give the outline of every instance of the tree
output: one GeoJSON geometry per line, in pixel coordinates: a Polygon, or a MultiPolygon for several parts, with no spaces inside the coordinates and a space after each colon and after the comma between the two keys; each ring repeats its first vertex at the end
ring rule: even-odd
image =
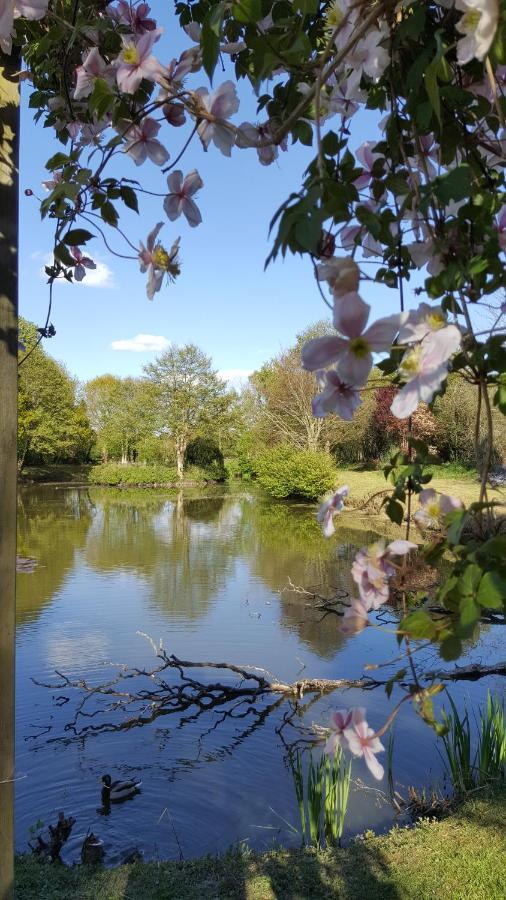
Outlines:
{"type": "Polygon", "coordinates": [[[188,344],[181,347],[172,344],[154,363],[147,364],[144,368],[146,374],[156,388],[157,412],[157,422],[159,430],[166,432],[171,436],[175,447],[178,476],[182,478],[183,474],[185,453],[188,443],[207,427],[214,424],[215,417],[223,415],[230,397],[223,382],[219,379],[209,357],[194,344],[188,344]]]}
{"type": "Polygon", "coordinates": [[[301,369],[301,349],[305,342],[313,338],[329,335],[332,331],[329,321],[323,320],[309,327],[297,336],[295,345],[276,356],[250,377],[250,383],[256,407],[256,429],[265,443],[270,446],[279,443],[288,444],[300,450],[316,451],[329,448],[342,426],[334,419],[314,418],[312,406],[316,383],[314,374],[301,369]]]}
{"type": "Polygon", "coordinates": [[[26,348],[19,353],[18,444],[18,471],[22,470],[28,458],[34,461],[72,461],[87,458],[93,442],[93,436],[85,410],[77,395],[77,385],[63,366],[47,354],[40,344],[36,343],[38,336],[34,324],[20,320],[20,335],[26,348]]]}
{"type": "Polygon", "coordinates": [[[127,378],[120,378],[110,374],[106,374],[97,377],[86,384],[84,390],[85,401],[91,423],[97,435],[97,442],[103,461],[107,461],[109,457],[119,458],[124,464],[137,458],[142,441],[154,435],[155,425],[153,411],[154,393],[152,384],[145,379],[127,378]]]}

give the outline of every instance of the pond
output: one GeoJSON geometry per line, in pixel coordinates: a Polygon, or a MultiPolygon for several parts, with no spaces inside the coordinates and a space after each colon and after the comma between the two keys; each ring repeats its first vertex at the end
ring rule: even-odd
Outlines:
{"type": "MultiPolygon", "coordinates": [[[[325,542],[316,523],[313,505],[271,501],[248,489],[222,487],[182,493],[46,486],[21,488],[19,503],[19,552],[39,560],[35,573],[18,575],[17,656],[17,765],[16,806],[17,850],[25,850],[35,822],[54,823],[60,808],[78,820],[62,856],[67,862],[78,860],[81,843],[89,828],[104,840],[107,865],[116,864],[135,846],[148,858],[168,859],[220,852],[241,842],[260,850],[278,843],[297,847],[298,809],[285,746],[278,731],[291,702],[268,695],[236,717],[222,717],[220,710],[162,716],[141,727],[90,731],[82,736],[64,729],[75,713],[75,696],[67,702],[69,692],[36,686],[31,679],[56,683],[55,670],[95,685],[112,677],[111,663],[152,668],[157,661],[144,633],[181,659],[222,661],[265,668],[285,682],[302,677],[359,678],[366,663],[391,659],[397,654],[395,637],[389,632],[372,627],[348,639],[339,632],[337,618],[312,608],[309,597],[289,584],[331,595],[337,587],[351,592],[350,565],[356,549],[378,537],[379,518],[347,511],[340,519],[336,536],[325,542]],[[100,778],[106,772],[114,778],[142,778],[142,792],[104,816],[100,807],[100,778]]],[[[395,726],[394,775],[400,786],[440,783],[443,769],[434,733],[404,705],[395,726]]],[[[394,822],[394,813],[385,796],[386,784],[374,781],[361,759],[355,762],[345,838],[367,829],[384,830],[394,822]]],[[[295,712],[297,722],[328,724],[331,709],[364,704],[372,727],[381,726],[392,707],[382,689],[366,692],[355,689],[300,701],[295,712]]],[[[488,689],[499,692],[499,679],[489,678],[476,683],[457,682],[450,692],[459,705],[481,703],[488,689]]],[[[491,659],[499,639],[486,629],[467,653],[469,660],[491,659]]],[[[297,736],[292,728],[281,731],[285,740],[297,736]]],[[[427,664],[438,663],[433,650],[427,664]]]]}

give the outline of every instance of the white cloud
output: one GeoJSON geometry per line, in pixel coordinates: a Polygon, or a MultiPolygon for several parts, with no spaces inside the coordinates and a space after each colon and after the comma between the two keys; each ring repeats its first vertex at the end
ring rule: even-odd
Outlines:
{"type": "MultiPolygon", "coordinates": [[[[73,281],[72,286],[107,289],[116,288],[113,272],[105,262],[101,261],[95,257],[96,269],[86,269],[86,274],[81,282],[73,281]]],[[[39,272],[42,278],[47,282],[47,275],[45,271],[45,266],[53,265],[53,256],[45,256],[44,265],[40,268],[39,272]]],[[[70,284],[66,279],[58,278],[55,284],[68,286],[70,284]]],[[[39,254],[31,254],[34,258],[39,254]]],[[[86,253],[85,248],[82,252],[86,253]]]]}
{"type": "Polygon", "coordinates": [[[144,334],[137,334],[134,338],[128,339],[116,340],[111,343],[111,349],[118,351],[125,351],[142,353],[143,352],[158,352],[162,351],[168,347],[169,343],[168,339],[163,336],[144,334]]]}
{"type": "Polygon", "coordinates": [[[217,372],[218,376],[221,380],[229,382],[230,381],[236,382],[238,381],[245,380],[252,374],[254,370],[250,369],[230,368],[232,369],[222,369],[217,372]]]}

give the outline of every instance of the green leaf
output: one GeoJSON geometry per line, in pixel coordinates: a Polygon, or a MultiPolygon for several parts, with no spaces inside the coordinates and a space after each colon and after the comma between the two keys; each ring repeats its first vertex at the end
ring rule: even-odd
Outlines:
{"type": "Polygon", "coordinates": [[[54,250],[54,257],[58,260],[64,265],[69,266],[75,266],[76,261],[71,255],[64,243],[59,243],[54,250]]]}
{"type": "Polygon", "coordinates": [[[473,563],[466,566],[458,581],[458,589],[461,596],[467,596],[474,597],[478,588],[482,574],[482,569],[477,564],[473,563]]]}
{"type": "Polygon", "coordinates": [[[472,193],[472,172],[469,164],[461,164],[453,169],[446,175],[437,179],[436,186],[434,190],[436,196],[446,204],[453,200],[458,201],[469,197],[472,193]]]}
{"type": "Polygon", "coordinates": [[[123,185],[120,190],[121,198],[127,207],[137,212],[138,212],[138,201],[136,193],[133,188],[123,185]]]}
{"type": "Polygon", "coordinates": [[[450,661],[458,658],[462,652],[462,641],[455,635],[450,635],[441,642],[440,649],[440,656],[446,661],[450,661]]]}
{"type": "Polygon", "coordinates": [[[51,157],[46,163],[46,170],[52,171],[55,169],[61,168],[69,162],[69,158],[65,153],[58,152],[51,157]]]}
{"type": "Polygon", "coordinates": [[[72,229],[66,233],[66,234],[63,238],[64,243],[69,246],[78,246],[86,243],[95,236],[86,229],[76,228],[78,229],[72,229]]]}
{"type": "Polygon", "coordinates": [[[202,57],[204,69],[210,80],[212,80],[219,54],[220,39],[224,13],[225,11],[225,2],[221,2],[210,8],[202,24],[201,44],[202,46],[202,57]]]}
{"type": "Polygon", "coordinates": [[[106,200],[100,207],[100,213],[102,218],[106,223],[115,227],[118,221],[118,214],[114,206],[110,201],[106,200]]]}
{"type": "Polygon", "coordinates": [[[477,601],[483,607],[493,609],[498,609],[506,602],[506,580],[498,571],[489,571],[484,574],[480,582],[477,593],[477,601]]]}
{"type": "Polygon", "coordinates": [[[471,596],[465,596],[461,602],[459,608],[461,633],[466,636],[471,635],[480,618],[481,612],[480,607],[471,596]]]}
{"type": "Polygon", "coordinates": [[[232,8],[232,14],[238,22],[245,23],[257,23],[262,17],[262,7],[261,0],[239,0],[239,2],[235,3],[232,8]]]}
{"type": "Polygon", "coordinates": [[[436,31],[435,36],[438,48],[436,55],[425,71],[424,76],[424,82],[426,91],[432,107],[440,125],[442,125],[441,114],[441,104],[438,83],[438,76],[440,73],[440,63],[443,56],[443,49],[440,32],[436,31]]]}
{"type": "Polygon", "coordinates": [[[402,523],[404,513],[404,509],[402,504],[396,500],[389,498],[385,504],[385,511],[390,520],[396,524],[401,525],[402,523]]]}
{"type": "Polygon", "coordinates": [[[89,105],[91,112],[95,114],[98,120],[102,119],[112,108],[114,104],[114,95],[108,82],[102,78],[95,78],[92,92],[89,98],[89,105]]]}
{"type": "Polygon", "coordinates": [[[408,614],[399,624],[399,631],[407,634],[414,639],[433,639],[437,633],[436,625],[428,613],[424,609],[419,609],[408,614]]]}

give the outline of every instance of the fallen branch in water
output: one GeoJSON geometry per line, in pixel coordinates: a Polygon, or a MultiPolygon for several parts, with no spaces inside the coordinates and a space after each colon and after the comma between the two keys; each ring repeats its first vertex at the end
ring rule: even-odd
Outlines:
{"type": "Polygon", "coordinates": [[[457,667],[448,671],[434,671],[425,673],[423,677],[426,680],[440,679],[441,680],[477,680],[487,676],[496,675],[506,675],[506,661],[502,661],[489,666],[485,666],[478,664],[474,664],[467,666],[457,667]]]}
{"type": "MultiPolygon", "coordinates": [[[[121,666],[117,675],[109,681],[99,684],[91,684],[85,679],[73,679],[56,669],[60,681],[54,684],[31,678],[35,684],[57,691],[78,690],[81,694],[72,720],[64,726],[64,731],[80,735],[112,730],[124,730],[150,723],[160,716],[176,713],[185,714],[185,722],[193,721],[206,712],[219,710],[222,718],[242,718],[250,713],[255,703],[268,695],[280,695],[280,703],[287,697],[298,701],[306,694],[322,695],[340,689],[355,688],[372,689],[386,682],[371,678],[345,679],[305,678],[290,683],[281,680],[265,669],[226,662],[182,660],[156,644],[146,635],[141,635],[149,641],[160,664],[152,669],[121,666]],[[104,714],[120,714],[118,721],[103,721],[104,714]],[[199,679],[192,673],[199,669],[207,671],[207,678],[199,679]],[[211,676],[216,669],[220,671],[222,680],[216,681],[211,676]],[[138,682],[129,689],[126,682],[138,682]],[[83,721],[98,718],[97,722],[89,723],[83,721]],[[234,681],[225,681],[229,676],[234,676],[234,681]]],[[[61,704],[62,695],[58,694],[57,701],[61,704]]]]}

